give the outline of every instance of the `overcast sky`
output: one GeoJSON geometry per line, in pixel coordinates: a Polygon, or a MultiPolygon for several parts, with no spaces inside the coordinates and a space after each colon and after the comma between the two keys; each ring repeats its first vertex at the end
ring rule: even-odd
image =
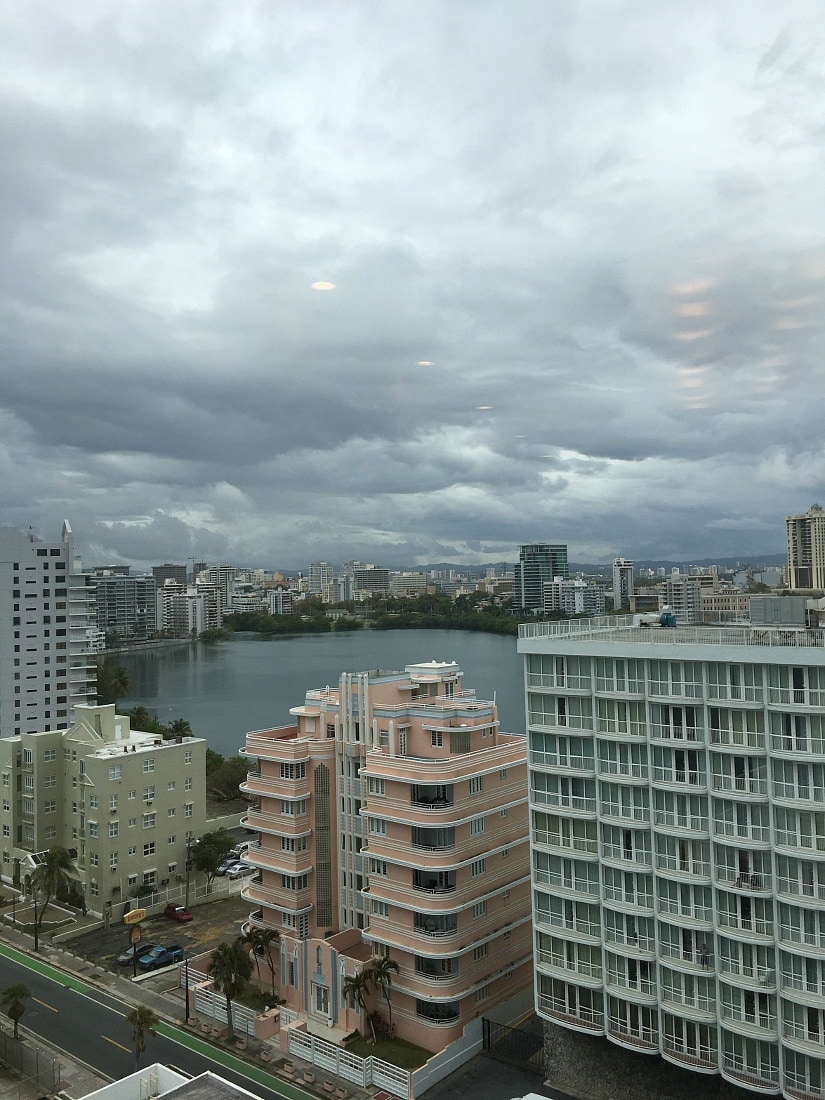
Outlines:
{"type": "Polygon", "coordinates": [[[439,0],[234,0],[230,3],[158,0],[0,0],[0,381],[0,520],[54,540],[68,517],[86,563],[199,559],[281,568],[354,558],[386,565],[513,560],[522,541],[566,541],[572,560],[605,561],[616,555],[684,559],[784,549],[784,516],[823,498],[825,434],[825,12],[821,0],[656,0],[439,0]]]}

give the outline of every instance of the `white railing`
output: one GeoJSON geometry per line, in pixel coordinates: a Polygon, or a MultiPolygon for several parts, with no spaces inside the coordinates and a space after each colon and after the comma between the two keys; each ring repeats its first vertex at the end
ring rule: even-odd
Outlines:
{"type": "Polygon", "coordinates": [[[779,1069],[767,1072],[756,1066],[751,1067],[741,1058],[737,1058],[727,1054],[723,1054],[722,1070],[745,1084],[755,1088],[775,1090],[779,1083],[779,1069]]]}
{"type": "Polygon", "coordinates": [[[412,1100],[412,1073],[372,1056],[363,1059],[324,1039],[293,1028],[288,1028],[288,1053],[318,1067],[326,1070],[364,1089],[375,1087],[382,1088],[405,1100],[412,1100]]]}
{"type": "Polygon", "coordinates": [[[602,1031],[604,1027],[604,1017],[603,1012],[583,1007],[572,1007],[560,999],[541,994],[537,997],[539,1010],[576,1026],[595,1031],[602,1031]]]}
{"type": "Polygon", "coordinates": [[[701,816],[679,814],[675,811],[661,810],[655,810],[655,824],[697,832],[705,832],[709,831],[708,819],[701,816]]]}
{"type": "Polygon", "coordinates": [[[770,829],[766,826],[747,824],[741,825],[731,821],[717,820],[713,821],[715,835],[737,837],[754,841],[760,843],[767,843],[770,838],[770,829]]]}
{"type": "Polygon", "coordinates": [[[765,732],[753,732],[738,730],[710,728],[710,743],[714,745],[739,747],[765,750],[765,732]]]}
{"type": "Polygon", "coordinates": [[[595,768],[595,761],[593,756],[552,753],[541,750],[531,749],[529,754],[531,764],[551,768],[570,769],[593,772],[595,768]]]}
{"type": "Polygon", "coordinates": [[[658,1031],[652,1027],[640,1026],[633,1030],[621,1019],[614,1017],[609,1017],[608,1033],[632,1045],[648,1049],[658,1048],[658,1031]]]}
{"type": "Polygon", "coordinates": [[[547,966],[562,970],[569,971],[595,979],[602,979],[602,967],[600,963],[589,963],[580,959],[568,961],[565,954],[537,949],[536,956],[539,962],[547,966]]]}
{"type": "Polygon", "coordinates": [[[648,768],[647,764],[609,760],[599,760],[599,773],[601,774],[621,776],[643,780],[647,780],[648,776],[648,768]]]}
{"type": "Polygon", "coordinates": [[[744,777],[713,773],[712,778],[712,790],[717,791],[731,791],[748,794],[763,795],[767,794],[767,783],[766,779],[744,777]]]}
{"type": "Polygon", "coordinates": [[[784,876],[779,876],[777,882],[778,893],[786,895],[807,897],[825,901],[825,884],[806,882],[784,876]]]}
{"type": "Polygon", "coordinates": [[[582,838],[573,836],[568,838],[563,837],[558,834],[552,834],[546,831],[536,831],[533,836],[534,843],[561,849],[596,854],[598,849],[597,841],[593,839],[582,838]]]}
{"type": "Polygon", "coordinates": [[[625,645],[629,642],[675,645],[787,647],[823,648],[825,644],[825,631],[799,628],[762,626],[696,626],[682,625],[672,628],[635,626],[633,616],[604,616],[585,619],[519,624],[519,640],[550,638],[579,638],[587,636],[598,636],[600,641],[614,642],[625,645]]]}

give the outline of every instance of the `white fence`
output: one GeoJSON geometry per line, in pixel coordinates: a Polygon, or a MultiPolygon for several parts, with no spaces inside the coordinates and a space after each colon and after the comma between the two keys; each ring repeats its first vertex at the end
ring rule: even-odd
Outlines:
{"type": "Polygon", "coordinates": [[[374,1086],[386,1089],[404,1100],[412,1100],[412,1078],[409,1072],[371,1056],[363,1059],[325,1040],[290,1027],[288,1034],[288,1053],[351,1082],[364,1089],[374,1086]]]}
{"type": "MultiPolygon", "coordinates": [[[[194,1006],[196,1014],[200,1017],[207,1017],[216,1021],[223,1026],[228,1026],[225,996],[202,986],[196,986],[194,992],[194,1006]]],[[[232,1010],[233,1029],[237,1035],[255,1036],[255,1011],[233,1001],[232,1010]]]]}
{"type": "Polygon", "coordinates": [[[430,1087],[443,1079],[482,1050],[483,1042],[483,1032],[482,1019],[478,1018],[472,1021],[466,1026],[462,1037],[434,1056],[424,1065],[413,1071],[412,1078],[413,1095],[420,1096],[430,1087]]]}

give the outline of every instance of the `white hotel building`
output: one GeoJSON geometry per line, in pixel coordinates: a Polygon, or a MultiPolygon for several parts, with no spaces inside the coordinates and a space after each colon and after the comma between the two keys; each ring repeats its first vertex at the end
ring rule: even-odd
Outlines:
{"type": "Polygon", "coordinates": [[[518,649],[524,655],[528,722],[536,1008],[547,1024],[607,1037],[611,1042],[762,1093],[819,1100],[825,1092],[825,630],[771,625],[640,627],[632,616],[522,625],[518,649]]]}

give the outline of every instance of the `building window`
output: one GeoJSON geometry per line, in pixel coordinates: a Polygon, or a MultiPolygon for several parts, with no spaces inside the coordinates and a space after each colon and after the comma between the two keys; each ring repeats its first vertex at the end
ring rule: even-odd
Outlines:
{"type": "Polygon", "coordinates": [[[282,762],[280,765],[280,778],[286,780],[303,779],[306,775],[306,766],[305,762],[291,763],[282,762]]]}
{"type": "Polygon", "coordinates": [[[174,791],[175,789],[175,781],[170,779],[167,783],[167,790],[170,791],[174,791]]]}
{"type": "Polygon", "coordinates": [[[193,781],[191,777],[185,778],[184,790],[189,793],[193,788],[193,781]]]}
{"type": "Polygon", "coordinates": [[[57,750],[53,748],[51,749],[45,749],[43,758],[44,762],[51,762],[56,761],[57,757],[57,750]]]}
{"type": "Polygon", "coordinates": [[[89,856],[89,862],[90,866],[97,866],[99,861],[97,852],[91,852],[89,856]]]}
{"type": "Polygon", "coordinates": [[[95,880],[91,880],[89,886],[91,896],[98,896],[99,892],[99,888],[97,883],[95,880]]]}
{"type": "Polygon", "coordinates": [[[479,817],[471,819],[470,824],[470,835],[473,836],[479,835],[484,832],[484,819],[479,817]]]}
{"type": "Polygon", "coordinates": [[[385,780],[382,778],[368,777],[368,790],[371,795],[384,796],[385,794],[385,780]]]}
{"type": "Polygon", "coordinates": [[[148,842],[143,845],[143,856],[147,857],[155,854],[155,843],[153,840],[152,842],[148,842]]]}
{"type": "Polygon", "coordinates": [[[184,764],[188,765],[192,763],[192,754],[191,750],[186,750],[184,754],[184,764]]]}
{"type": "Polygon", "coordinates": [[[155,796],[155,786],[150,786],[143,789],[143,801],[148,803],[153,801],[155,796]]]}
{"type": "Polygon", "coordinates": [[[122,766],[118,764],[109,767],[109,781],[114,780],[122,778],[122,766]]]}
{"type": "Polygon", "coordinates": [[[369,830],[371,834],[385,836],[387,831],[386,826],[386,820],[381,818],[373,817],[369,817],[369,830]]]}
{"type": "Polygon", "coordinates": [[[443,747],[443,733],[440,731],[431,731],[431,747],[443,747]]]}
{"type": "Polygon", "coordinates": [[[94,822],[89,822],[89,837],[94,838],[98,837],[99,833],[98,823],[94,822]]]}
{"type": "Polygon", "coordinates": [[[190,818],[193,816],[194,804],[190,803],[186,803],[184,811],[184,815],[186,818],[190,818]]]}
{"type": "Polygon", "coordinates": [[[128,855],[131,856],[135,856],[136,854],[137,849],[135,845],[130,845],[128,849],[128,855]]]}
{"type": "Polygon", "coordinates": [[[151,773],[155,771],[155,758],[146,758],[143,762],[143,773],[151,773]]]}
{"type": "Polygon", "coordinates": [[[281,813],[285,815],[294,816],[299,816],[306,813],[306,799],[299,800],[281,800],[281,813]]]}
{"type": "Polygon", "coordinates": [[[98,809],[98,796],[93,794],[89,796],[89,809],[98,809]]]}
{"type": "Polygon", "coordinates": [[[507,775],[507,770],[508,769],[504,768],[500,769],[498,774],[500,779],[506,779],[507,775]]]}
{"type": "Polygon", "coordinates": [[[475,996],[475,1000],[479,1002],[486,999],[490,996],[490,984],[487,984],[476,990],[475,996]]]}
{"type": "Polygon", "coordinates": [[[144,872],[143,877],[143,884],[146,886],[151,886],[155,884],[156,878],[156,870],[152,870],[144,872]]]}
{"type": "Polygon", "coordinates": [[[372,858],[370,860],[370,874],[385,877],[387,876],[387,862],[384,860],[372,858]]]}
{"type": "Polygon", "coordinates": [[[131,828],[136,827],[137,822],[137,818],[135,817],[130,817],[128,820],[128,827],[131,828]]]}
{"type": "Polygon", "coordinates": [[[57,832],[56,826],[52,825],[46,827],[44,831],[44,836],[46,840],[51,840],[56,838],[57,832]]]}
{"type": "Polygon", "coordinates": [[[372,899],[372,915],[387,918],[389,915],[389,903],[375,899],[372,899]]]}
{"type": "Polygon", "coordinates": [[[168,841],[167,841],[169,845],[174,845],[176,842],[176,836],[173,834],[168,837],[168,841]]]}
{"type": "Polygon", "coordinates": [[[135,800],[137,795],[137,794],[136,790],[130,790],[128,793],[128,799],[131,800],[135,800]]]}
{"type": "Polygon", "coordinates": [[[479,961],[487,957],[488,953],[488,946],[486,943],[474,948],[473,957],[475,961],[479,961]]]}
{"type": "Polygon", "coordinates": [[[469,794],[475,794],[483,792],[483,776],[472,776],[469,781],[469,794]]]}
{"type": "Polygon", "coordinates": [[[110,852],[109,863],[111,871],[116,871],[118,864],[118,853],[115,851],[110,852]]]}
{"type": "Polygon", "coordinates": [[[118,806],[118,795],[114,794],[110,796],[110,805],[109,807],[110,811],[116,811],[118,806]]]}
{"type": "Polygon", "coordinates": [[[48,814],[51,813],[55,813],[57,809],[57,804],[56,800],[48,800],[44,802],[44,813],[48,814]]]}
{"type": "Polygon", "coordinates": [[[476,903],[473,908],[473,914],[475,918],[483,917],[486,913],[487,909],[486,906],[486,902],[487,901],[483,900],[476,903]]]}
{"type": "Polygon", "coordinates": [[[485,873],[486,866],[486,862],[484,858],[475,860],[471,864],[471,873],[473,877],[477,877],[485,873]]]}
{"type": "Polygon", "coordinates": [[[117,837],[119,834],[119,825],[118,821],[109,821],[109,837],[117,837]]]}
{"type": "Polygon", "coordinates": [[[167,810],[167,817],[172,819],[175,815],[175,811],[176,813],[175,807],[169,807],[167,810]]]}
{"type": "Polygon", "coordinates": [[[153,811],[153,813],[148,813],[143,815],[143,829],[155,827],[156,821],[156,815],[153,811]]]}
{"type": "Polygon", "coordinates": [[[44,777],[44,788],[52,788],[56,786],[56,775],[48,775],[44,777]]]}

